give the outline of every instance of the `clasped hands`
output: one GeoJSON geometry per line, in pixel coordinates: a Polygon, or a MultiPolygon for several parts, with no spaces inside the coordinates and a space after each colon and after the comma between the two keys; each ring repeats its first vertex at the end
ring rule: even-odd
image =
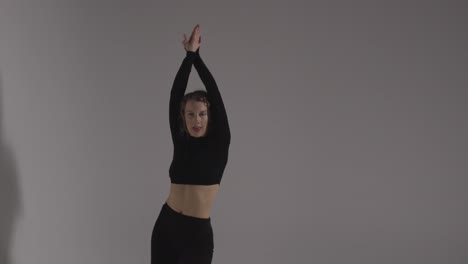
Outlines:
{"type": "Polygon", "coordinates": [[[196,52],[200,46],[201,40],[200,27],[198,23],[193,30],[189,39],[187,41],[187,37],[185,33],[184,34],[184,39],[182,42],[183,45],[185,50],[188,51],[196,52]]]}

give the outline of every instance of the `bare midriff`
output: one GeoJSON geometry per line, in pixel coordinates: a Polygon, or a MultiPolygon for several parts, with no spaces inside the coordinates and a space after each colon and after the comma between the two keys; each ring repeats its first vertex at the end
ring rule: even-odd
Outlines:
{"type": "Polygon", "coordinates": [[[200,218],[205,218],[205,219],[210,217],[211,209],[215,198],[220,186],[219,184],[209,185],[197,185],[179,184],[171,183],[170,193],[166,201],[169,206],[174,210],[184,215],[200,218]]]}

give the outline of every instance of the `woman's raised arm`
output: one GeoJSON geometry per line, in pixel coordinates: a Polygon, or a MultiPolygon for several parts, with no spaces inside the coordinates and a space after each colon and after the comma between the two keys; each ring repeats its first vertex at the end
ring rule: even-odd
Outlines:
{"type": "Polygon", "coordinates": [[[215,137],[229,144],[231,135],[227,115],[222,97],[219,91],[217,83],[200,56],[199,49],[197,49],[194,64],[199,76],[205,87],[208,94],[209,100],[211,105],[210,108],[211,117],[213,121],[215,137]]]}
{"type": "Polygon", "coordinates": [[[170,94],[169,113],[170,128],[173,141],[174,144],[182,139],[182,135],[180,129],[180,113],[179,115],[180,104],[185,93],[187,86],[189,77],[194,60],[197,55],[195,52],[200,46],[200,29],[198,23],[193,30],[189,40],[188,41],[184,33],[184,39],[182,43],[186,51],[186,55],[175,77],[170,94]]]}

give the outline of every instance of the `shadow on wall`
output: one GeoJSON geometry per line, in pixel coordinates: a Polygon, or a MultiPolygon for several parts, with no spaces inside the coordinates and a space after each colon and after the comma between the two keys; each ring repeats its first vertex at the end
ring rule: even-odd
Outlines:
{"type": "Polygon", "coordinates": [[[7,142],[6,142],[3,123],[4,112],[3,105],[3,85],[2,74],[0,71],[0,264],[14,264],[11,253],[13,244],[16,225],[20,211],[20,205],[18,180],[18,176],[16,172],[16,165],[12,151],[7,142]]]}

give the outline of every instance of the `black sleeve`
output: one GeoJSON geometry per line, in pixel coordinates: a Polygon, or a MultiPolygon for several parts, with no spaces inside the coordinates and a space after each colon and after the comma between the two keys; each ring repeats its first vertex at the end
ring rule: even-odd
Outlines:
{"type": "Polygon", "coordinates": [[[189,77],[194,60],[197,55],[196,52],[186,51],[186,56],[183,61],[175,77],[171,91],[170,95],[169,110],[169,115],[170,127],[172,138],[174,144],[182,140],[183,136],[180,132],[180,113],[179,115],[180,107],[180,103],[185,93],[187,86],[189,77]]]}
{"type": "Polygon", "coordinates": [[[211,117],[213,120],[212,124],[214,127],[212,131],[217,139],[229,144],[231,138],[229,125],[227,116],[224,104],[222,98],[215,80],[205,64],[201,58],[199,54],[199,48],[196,52],[196,57],[194,61],[194,66],[197,71],[199,76],[205,87],[208,94],[209,100],[211,105],[210,110],[211,117]]]}

